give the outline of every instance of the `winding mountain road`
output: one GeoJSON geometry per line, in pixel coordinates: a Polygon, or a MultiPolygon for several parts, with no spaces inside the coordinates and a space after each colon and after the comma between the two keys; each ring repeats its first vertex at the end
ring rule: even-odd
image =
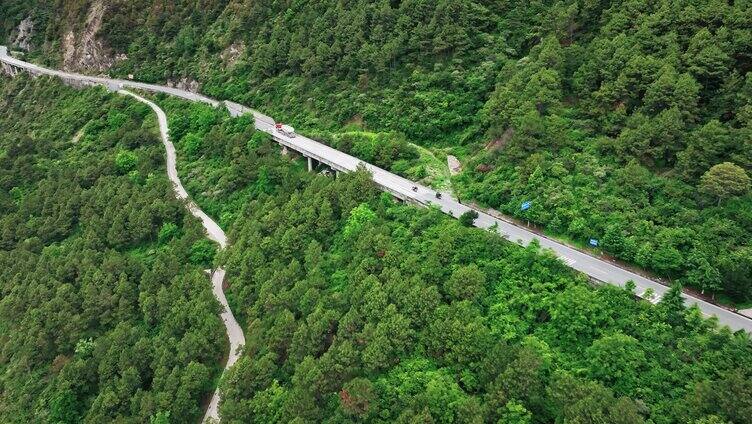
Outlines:
{"type": "MultiPolygon", "coordinates": [[[[375,166],[363,162],[359,159],[304,136],[290,137],[275,131],[273,119],[247,107],[231,102],[224,102],[224,105],[233,116],[249,113],[253,113],[256,128],[270,134],[280,144],[327,165],[338,171],[349,172],[363,166],[371,172],[375,183],[382,189],[402,199],[421,205],[437,207],[443,212],[456,217],[471,209],[446,193],[441,199],[435,198],[435,191],[375,166]]],[[[526,245],[536,239],[542,247],[549,249],[567,265],[587,275],[593,280],[624,287],[628,281],[633,281],[637,288],[636,294],[654,302],[660,299],[668,290],[667,286],[608,261],[549,238],[539,235],[501,217],[495,217],[477,209],[479,216],[475,221],[475,226],[495,231],[505,237],[522,245],[526,245]],[[655,297],[647,296],[651,291],[655,297]]],[[[0,47],[0,62],[6,67],[22,69],[32,74],[56,76],[74,84],[93,85],[104,85],[114,91],[127,87],[172,95],[191,101],[199,101],[218,107],[222,102],[191,92],[174,88],[125,80],[82,75],[48,69],[10,57],[5,52],[4,48],[0,47]]],[[[716,316],[720,324],[729,326],[733,330],[744,330],[752,334],[752,319],[684,292],[683,297],[687,305],[697,305],[705,316],[716,316]]]]}
{"type": "MultiPolygon", "coordinates": [[[[171,181],[177,198],[184,201],[191,214],[201,221],[209,238],[218,244],[222,250],[227,246],[227,239],[225,234],[218,224],[199,208],[189,197],[179,178],[176,167],[176,153],[174,145],[170,140],[166,114],[156,104],[133,93],[125,90],[118,90],[120,94],[130,96],[150,106],[157,116],[162,141],[166,151],[166,160],[168,177],[171,181]]],[[[223,291],[223,285],[225,270],[220,267],[212,272],[211,279],[213,293],[224,309],[221,315],[230,344],[230,349],[225,369],[229,369],[240,357],[240,348],[245,345],[244,335],[229,306],[223,291]]],[[[219,387],[213,394],[203,419],[204,423],[211,420],[219,420],[218,406],[219,400],[219,387]]]]}

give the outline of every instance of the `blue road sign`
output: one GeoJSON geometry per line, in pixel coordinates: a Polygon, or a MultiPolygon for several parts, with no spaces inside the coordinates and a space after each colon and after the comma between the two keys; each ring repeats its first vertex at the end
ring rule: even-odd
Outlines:
{"type": "Polygon", "coordinates": [[[596,239],[591,239],[593,238],[589,239],[589,244],[592,246],[597,247],[599,245],[599,241],[596,239]]]}
{"type": "Polygon", "coordinates": [[[529,201],[525,201],[527,202],[522,203],[521,208],[522,211],[526,211],[527,210],[531,207],[531,202],[529,201]]]}

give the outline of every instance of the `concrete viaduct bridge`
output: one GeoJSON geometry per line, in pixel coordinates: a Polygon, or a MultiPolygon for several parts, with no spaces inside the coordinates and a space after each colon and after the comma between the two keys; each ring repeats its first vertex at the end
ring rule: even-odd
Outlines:
{"type": "MultiPolygon", "coordinates": [[[[290,137],[276,131],[274,119],[257,111],[239,104],[227,101],[222,102],[199,94],[175,88],[126,80],[83,75],[44,68],[9,56],[5,47],[0,46],[0,64],[2,72],[12,75],[22,71],[35,75],[47,75],[57,77],[74,86],[89,86],[100,85],[114,91],[127,88],[167,94],[188,100],[206,103],[216,107],[225,106],[233,117],[253,113],[256,129],[269,133],[277,143],[308,158],[310,168],[313,160],[325,165],[338,172],[350,172],[364,166],[372,175],[373,180],[379,188],[401,200],[423,206],[433,206],[455,218],[472,209],[446,193],[439,200],[434,190],[362,161],[357,158],[301,135],[290,137]]],[[[624,287],[629,280],[635,282],[637,295],[655,303],[670,289],[665,285],[615,264],[541,235],[532,232],[500,216],[494,216],[476,209],[479,215],[474,226],[494,231],[508,239],[525,246],[536,239],[543,248],[549,249],[567,265],[589,276],[592,281],[624,287]]],[[[752,334],[752,319],[684,292],[683,296],[687,305],[697,305],[705,316],[716,316],[720,324],[729,326],[733,330],[743,330],[752,334]]]]}

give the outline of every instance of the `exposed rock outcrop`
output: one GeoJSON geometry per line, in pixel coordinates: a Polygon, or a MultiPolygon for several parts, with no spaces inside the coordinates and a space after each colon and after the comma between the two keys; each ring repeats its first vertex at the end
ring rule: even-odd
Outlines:
{"type": "Polygon", "coordinates": [[[199,82],[194,79],[184,77],[178,80],[168,80],[166,83],[168,87],[177,88],[188,91],[192,92],[197,93],[200,87],[199,82]]]}
{"type": "Polygon", "coordinates": [[[451,155],[447,155],[447,162],[449,170],[451,175],[456,175],[461,172],[462,168],[462,166],[460,162],[455,156],[451,155]]]}
{"type": "Polygon", "coordinates": [[[221,52],[220,57],[225,65],[230,67],[236,63],[239,58],[245,50],[245,44],[236,42],[226,48],[221,52]]]}
{"type": "Polygon", "coordinates": [[[115,59],[98,36],[106,9],[102,0],[96,0],[90,6],[84,28],[78,35],[73,30],[69,30],[64,36],[62,41],[63,53],[63,68],[66,70],[93,70],[99,72],[105,71],[114,64],[115,59]]]}
{"type": "Polygon", "coordinates": [[[21,21],[19,25],[15,31],[15,37],[12,38],[12,45],[18,48],[26,51],[30,50],[32,46],[31,42],[33,35],[34,25],[33,21],[30,16],[21,21]]]}

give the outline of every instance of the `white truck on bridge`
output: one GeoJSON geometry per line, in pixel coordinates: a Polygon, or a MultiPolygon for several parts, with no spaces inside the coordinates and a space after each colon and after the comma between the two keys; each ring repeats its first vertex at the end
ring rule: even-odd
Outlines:
{"type": "Polygon", "coordinates": [[[275,126],[276,131],[288,137],[293,138],[295,137],[295,129],[291,126],[280,123],[276,123],[275,126]]]}

